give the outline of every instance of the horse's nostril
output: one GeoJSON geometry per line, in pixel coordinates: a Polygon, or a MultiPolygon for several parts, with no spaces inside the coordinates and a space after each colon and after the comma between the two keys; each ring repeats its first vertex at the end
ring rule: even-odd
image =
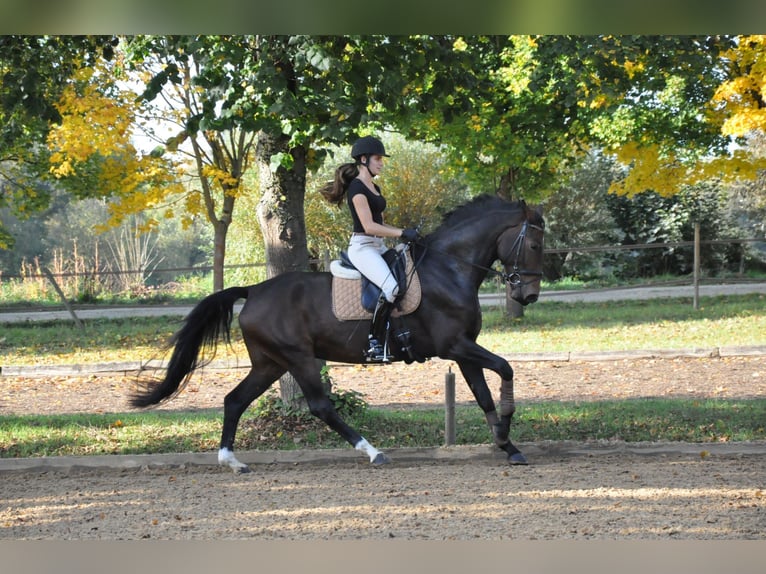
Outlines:
{"type": "Polygon", "coordinates": [[[526,303],[528,304],[535,303],[538,299],[538,295],[536,294],[531,294],[533,295],[528,295],[526,298],[526,303]]]}

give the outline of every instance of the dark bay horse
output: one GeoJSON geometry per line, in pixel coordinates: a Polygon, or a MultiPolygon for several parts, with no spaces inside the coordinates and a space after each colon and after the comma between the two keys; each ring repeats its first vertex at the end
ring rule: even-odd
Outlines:
{"type": "MultiPolygon", "coordinates": [[[[237,425],[246,408],[288,370],[298,382],[312,414],[322,420],[355,448],[366,453],[374,465],[389,462],[387,457],[341,419],[324,390],[316,358],[345,363],[363,363],[369,323],[337,320],[331,306],[332,276],[327,272],[289,272],[249,287],[232,287],[210,295],[196,305],[172,340],[174,347],[163,379],[135,393],[131,399],[132,406],[147,407],[174,396],[194,370],[204,364],[199,351],[214,350],[220,337],[228,340],[235,301],[247,299],[238,319],[253,369],[225,398],[223,427],[218,460],[238,473],[250,470],[233,455],[237,425]]],[[[513,370],[507,361],[476,344],[481,327],[481,313],[477,290],[488,273],[499,273],[490,268],[499,259],[505,270],[502,276],[511,287],[511,297],[524,305],[535,302],[539,296],[543,254],[544,223],[541,212],[530,208],[523,202],[512,202],[486,194],[449,213],[436,230],[410,246],[421,284],[422,300],[416,311],[401,318],[410,333],[410,345],[418,359],[435,356],[456,362],[485,416],[496,445],[507,453],[509,464],[527,464],[524,455],[509,441],[510,421],[515,410],[513,391],[513,370]],[[495,371],[501,378],[499,413],[482,370],[495,371]]],[[[394,352],[395,360],[408,360],[403,351],[394,352]]]]}

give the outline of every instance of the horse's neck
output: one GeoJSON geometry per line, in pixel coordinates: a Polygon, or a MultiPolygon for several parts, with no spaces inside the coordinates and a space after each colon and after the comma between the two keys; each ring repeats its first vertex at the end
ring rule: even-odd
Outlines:
{"type": "Polygon", "coordinates": [[[507,213],[504,218],[496,217],[489,217],[485,220],[474,222],[466,222],[437,240],[434,245],[435,249],[451,255],[453,265],[463,267],[461,273],[471,276],[477,287],[487,275],[488,269],[497,257],[497,241],[499,236],[507,227],[507,213]]]}

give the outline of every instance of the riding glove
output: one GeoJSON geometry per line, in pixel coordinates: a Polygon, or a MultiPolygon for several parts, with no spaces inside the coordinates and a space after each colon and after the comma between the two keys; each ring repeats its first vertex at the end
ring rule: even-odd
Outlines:
{"type": "Polygon", "coordinates": [[[416,229],[412,228],[407,228],[402,231],[400,236],[405,242],[410,243],[417,241],[421,237],[419,233],[416,229]]]}

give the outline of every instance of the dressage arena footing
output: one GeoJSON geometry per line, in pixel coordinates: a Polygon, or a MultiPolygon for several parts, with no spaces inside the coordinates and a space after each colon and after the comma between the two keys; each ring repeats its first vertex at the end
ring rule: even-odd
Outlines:
{"type": "MultiPolygon", "coordinates": [[[[697,458],[766,455],[766,442],[702,443],[630,443],[615,441],[576,442],[572,441],[547,441],[538,443],[521,443],[517,445],[527,456],[531,465],[554,458],[577,457],[594,457],[619,454],[647,456],[687,456],[697,458]]],[[[0,473],[93,470],[114,470],[203,467],[218,466],[217,452],[204,453],[176,453],[166,454],[71,456],[0,459],[0,473]]],[[[385,450],[393,462],[382,467],[370,467],[382,472],[401,464],[435,463],[456,464],[482,461],[501,464],[505,462],[506,454],[491,445],[458,446],[423,448],[395,448],[385,450]]],[[[313,465],[356,464],[370,466],[364,456],[352,449],[297,450],[291,451],[237,451],[237,458],[248,465],[313,465]]]]}

